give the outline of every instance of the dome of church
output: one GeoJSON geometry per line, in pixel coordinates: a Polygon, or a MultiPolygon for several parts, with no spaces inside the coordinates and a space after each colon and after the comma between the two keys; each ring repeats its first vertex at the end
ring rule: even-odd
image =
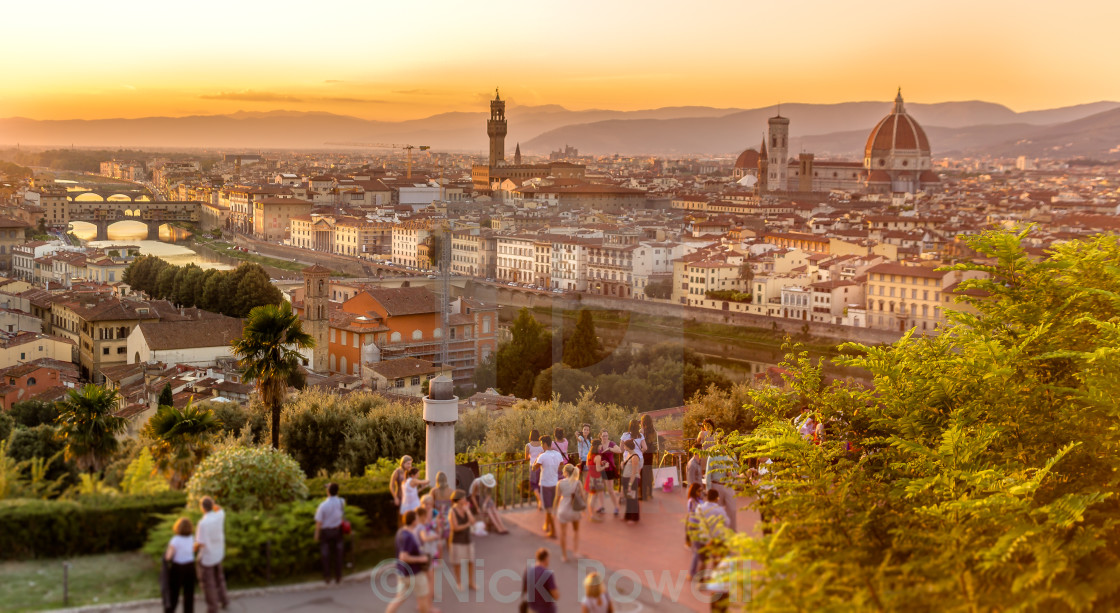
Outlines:
{"type": "Polygon", "coordinates": [[[930,148],[928,139],[924,131],[918,123],[906,113],[900,91],[895,100],[895,104],[892,112],[882,119],[872,130],[867,141],[865,149],[865,159],[878,158],[884,158],[899,152],[911,153],[916,152],[926,156],[930,155],[930,148]]]}
{"type": "Polygon", "coordinates": [[[755,169],[758,167],[759,157],[759,153],[754,149],[747,149],[740,154],[737,159],[734,166],[735,168],[746,169],[755,169]]]}

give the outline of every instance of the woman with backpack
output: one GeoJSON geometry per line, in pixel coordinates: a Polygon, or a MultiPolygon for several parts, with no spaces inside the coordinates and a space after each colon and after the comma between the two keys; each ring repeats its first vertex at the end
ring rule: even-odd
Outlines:
{"type": "Polygon", "coordinates": [[[586,500],[580,484],[579,469],[570,463],[562,467],[565,478],[558,483],[554,505],[556,510],[556,520],[559,525],[559,540],[562,553],[562,561],[568,562],[567,547],[567,527],[571,524],[573,533],[573,551],[578,550],[580,516],[587,506],[586,500]]]}

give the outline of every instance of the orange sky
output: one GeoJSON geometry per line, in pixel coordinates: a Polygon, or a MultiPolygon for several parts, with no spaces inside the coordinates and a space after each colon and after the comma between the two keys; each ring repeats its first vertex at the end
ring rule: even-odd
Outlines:
{"type": "Polygon", "coordinates": [[[897,1],[705,2],[622,1],[516,2],[286,2],[74,2],[25,0],[22,6],[5,6],[5,34],[0,39],[4,84],[0,115],[55,119],[205,114],[276,110],[323,111],[384,120],[412,119],[447,111],[478,111],[498,84],[512,104],[558,104],[572,109],[595,108],[633,109],[680,105],[750,108],[782,102],[829,102],[890,99],[899,85],[910,102],[986,99],[1021,111],[1120,98],[1120,82],[1115,79],[1120,42],[1113,29],[1120,20],[1120,2],[897,1]]]}

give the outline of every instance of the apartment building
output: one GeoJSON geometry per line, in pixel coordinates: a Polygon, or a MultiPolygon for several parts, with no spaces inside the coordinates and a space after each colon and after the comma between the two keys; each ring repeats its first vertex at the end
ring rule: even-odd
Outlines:
{"type": "Polygon", "coordinates": [[[313,203],[309,201],[300,199],[283,197],[266,197],[258,199],[253,202],[253,216],[252,221],[253,233],[255,237],[272,242],[278,242],[290,238],[290,220],[294,217],[310,214],[313,203]]]}
{"type": "Polygon", "coordinates": [[[945,308],[954,308],[955,304],[943,296],[944,291],[964,280],[979,277],[982,273],[938,270],[930,266],[909,265],[901,263],[883,263],[868,269],[866,296],[868,326],[877,329],[905,331],[912,328],[921,331],[932,331],[945,322],[944,314],[945,308]]]}
{"type": "Polygon", "coordinates": [[[536,254],[535,244],[538,237],[527,235],[501,235],[496,237],[496,278],[501,281],[532,284],[535,280],[534,273],[534,258],[536,254]]]}
{"type": "Polygon", "coordinates": [[[430,222],[406,222],[392,228],[391,249],[391,256],[394,263],[405,266],[420,267],[421,261],[419,254],[419,246],[428,242],[432,231],[430,222]]]}
{"type": "Polygon", "coordinates": [[[475,277],[483,277],[485,268],[483,264],[483,253],[485,241],[478,228],[462,230],[456,230],[451,233],[452,246],[451,253],[451,268],[452,274],[457,275],[475,277]]]}
{"type": "Polygon", "coordinates": [[[588,253],[592,247],[603,245],[603,238],[589,238],[569,237],[553,241],[552,247],[552,258],[551,287],[569,291],[582,292],[588,290],[588,253]]]}

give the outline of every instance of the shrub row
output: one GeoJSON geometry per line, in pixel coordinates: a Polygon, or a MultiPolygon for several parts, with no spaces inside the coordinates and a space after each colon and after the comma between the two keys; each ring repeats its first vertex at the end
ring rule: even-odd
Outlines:
{"type": "Polygon", "coordinates": [[[53,500],[19,499],[0,501],[0,559],[20,559],[54,557],[140,549],[146,540],[149,532],[159,521],[159,515],[183,508],[187,497],[181,492],[166,492],[158,495],[110,497],[79,500],[53,500]]]}
{"type": "MultiPolygon", "coordinates": [[[[345,500],[347,508],[358,508],[364,513],[369,523],[367,536],[383,536],[395,534],[398,523],[398,508],[394,504],[386,482],[375,482],[367,477],[350,478],[334,480],[340,487],[339,496],[345,500]]],[[[325,490],[327,484],[333,480],[324,477],[306,480],[311,497],[317,504],[326,495],[325,490]]]]}

